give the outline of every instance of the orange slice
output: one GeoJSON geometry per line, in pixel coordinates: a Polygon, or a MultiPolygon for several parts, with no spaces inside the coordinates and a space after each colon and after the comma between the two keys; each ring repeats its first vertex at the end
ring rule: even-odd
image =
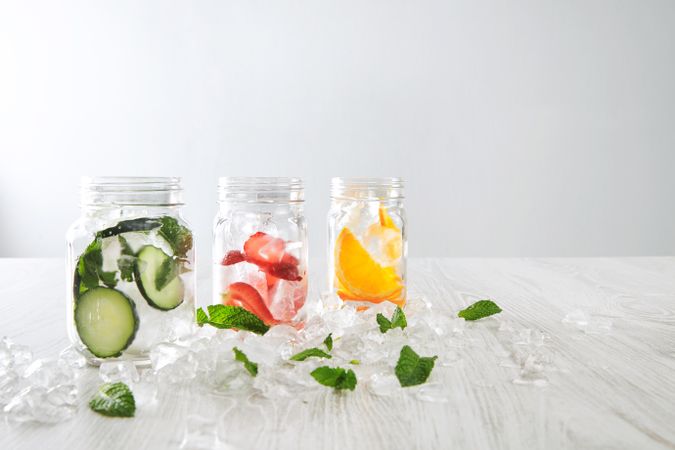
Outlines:
{"type": "Polygon", "coordinates": [[[362,300],[381,301],[397,296],[403,288],[401,280],[393,266],[382,266],[373,259],[356,237],[346,226],[340,233],[335,244],[335,276],[344,289],[343,295],[362,300]]]}

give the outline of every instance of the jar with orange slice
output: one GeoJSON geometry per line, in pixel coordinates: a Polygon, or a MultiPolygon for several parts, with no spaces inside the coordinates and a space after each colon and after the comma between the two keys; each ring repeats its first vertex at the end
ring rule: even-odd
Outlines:
{"type": "Polygon", "coordinates": [[[243,307],[269,325],[282,323],[294,324],[299,310],[304,305],[307,294],[307,238],[304,211],[304,190],[302,181],[297,178],[275,177],[222,177],[219,181],[219,208],[214,224],[213,269],[213,303],[243,307]]]}
{"type": "Polygon", "coordinates": [[[331,208],[328,216],[329,232],[329,286],[344,302],[356,302],[359,307],[387,301],[403,306],[406,298],[406,263],[407,249],[405,212],[403,202],[403,181],[399,178],[333,178],[331,188],[331,208]]]}

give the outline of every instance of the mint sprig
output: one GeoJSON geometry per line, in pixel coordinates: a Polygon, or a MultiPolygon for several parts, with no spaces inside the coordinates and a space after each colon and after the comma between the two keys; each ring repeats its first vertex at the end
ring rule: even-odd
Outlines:
{"type": "Polygon", "coordinates": [[[468,307],[462,310],[458,313],[458,317],[464,318],[465,320],[472,321],[487,317],[502,312],[502,310],[497,304],[490,300],[481,300],[476,302],[468,307]]]}
{"type": "Polygon", "coordinates": [[[89,405],[92,410],[103,415],[113,417],[133,417],[135,412],[135,400],[132,392],[128,386],[120,381],[115,383],[107,383],[100,386],[98,391],[90,401],[89,405]]]}
{"type": "Polygon", "coordinates": [[[78,260],[76,270],[79,281],[79,286],[77,286],[77,294],[81,294],[88,290],[100,286],[99,280],[109,288],[114,288],[117,282],[115,278],[117,273],[115,271],[109,272],[103,271],[102,240],[101,236],[96,236],[94,240],[87,247],[78,260]]]}
{"type": "Polygon", "coordinates": [[[394,328],[398,328],[405,329],[407,326],[407,322],[405,314],[401,308],[397,306],[393,314],[391,319],[387,319],[383,314],[379,313],[376,316],[376,320],[379,325],[381,333],[385,333],[390,330],[394,328]]]}
{"type": "Polygon", "coordinates": [[[401,350],[398,362],[395,368],[395,373],[402,387],[406,387],[418,385],[426,382],[434,366],[437,356],[429,357],[421,357],[409,346],[405,345],[401,350]]]}
{"type": "Polygon", "coordinates": [[[247,355],[238,348],[234,346],[233,351],[235,356],[235,360],[243,363],[245,368],[253,377],[257,376],[258,370],[258,364],[253,362],[248,359],[247,355]]]}
{"type": "Polygon", "coordinates": [[[350,369],[346,370],[340,367],[332,368],[327,366],[323,366],[316,369],[309,374],[319,383],[325,386],[332,387],[336,390],[343,390],[347,389],[353,391],[357,384],[356,374],[350,369]]]}
{"type": "Polygon", "coordinates": [[[198,308],[196,315],[197,324],[201,326],[208,324],[217,328],[224,329],[236,329],[250,331],[261,335],[266,333],[270,328],[258,317],[244,308],[239,306],[225,305],[207,305],[208,315],[202,308],[198,308]]]}
{"type": "Polygon", "coordinates": [[[331,355],[318,348],[309,348],[302,351],[292,356],[289,360],[298,361],[303,361],[310,357],[314,357],[331,359],[332,357],[331,355]]]}
{"type": "Polygon", "coordinates": [[[332,333],[331,333],[324,339],[323,343],[326,347],[328,351],[332,351],[333,345],[332,333]]]}
{"type": "Polygon", "coordinates": [[[161,226],[158,233],[167,240],[171,246],[176,256],[184,258],[193,245],[193,238],[192,234],[188,228],[178,223],[178,222],[175,218],[168,216],[164,216],[159,219],[161,226]]]}

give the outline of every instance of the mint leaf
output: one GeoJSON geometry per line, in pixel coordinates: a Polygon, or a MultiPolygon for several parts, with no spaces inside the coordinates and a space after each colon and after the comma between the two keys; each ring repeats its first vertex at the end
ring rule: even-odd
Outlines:
{"type": "Polygon", "coordinates": [[[258,374],[258,364],[251,361],[248,358],[241,350],[234,346],[233,351],[235,356],[235,360],[239,361],[243,363],[246,370],[254,377],[258,374]]]}
{"type": "Polygon", "coordinates": [[[337,390],[341,390],[348,389],[353,391],[357,385],[357,381],[355,373],[351,369],[347,370],[339,367],[333,368],[326,366],[322,366],[311,372],[311,376],[319,383],[325,386],[332,387],[337,390]]]}
{"type": "Polygon", "coordinates": [[[197,325],[202,326],[205,324],[208,324],[209,320],[208,316],[201,307],[199,307],[196,312],[196,321],[197,325]]]}
{"type": "Polygon", "coordinates": [[[159,219],[162,225],[158,233],[169,242],[176,256],[181,257],[186,257],[187,253],[193,246],[193,239],[192,234],[188,228],[178,223],[176,219],[168,216],[164,216],[159,219]]]}
{"type": "Polygon", "coordinates": [[[156,274],[155,279],[155,286],[158,291],[160,291],[170,282],[178,275],[178,268],[179,266],[173,258],[167,256],[162,262],[156,274]]]}
{"type": "Polygon", "coordinates": [[[117,265],[120,272],[120,278],[125,281],[132,282],[134,277],[134,270],[137,258],[133,250],[122,234],[117,236],[121,247],[120,256],[117,261],[117,265]]]}
{"type": "Polygon", "coordinates": [[[309,348],[298,353],[292,356],[289,360],[298,361],[303,361],[311,357],[326,358],[331,359],[332,357],[331,355],[318,348],[309,348]]]}
{"type": "Polygon", "coordinates": [[[197,313],[197,323],[201,326],[208,324],[217,328],[224,329],[230,329],[234,328],[253,332],[261,335],[266,333],[270,329],[267,325],[255,315],[242,307],[229,305],[208,305],[208,316],[200,307],[197,313]]]}
{"type": "Polygon", "coordinates": [[[332,333],[330,333],[324,340],[323,342],[326,347],[328,351],[332,351],[333,345],[332,333]]]}
{"type": "Polygon", "coordinates": [[[471,305],[458,313],[458,317],[462,317],[466,320],[473,321],[496,314],[502,312],[502,310],[497,304],[490,300],[480,300],[471,305]]]}
{"type": "Polygon", "coordinates": [[[122,255],[117,262],[118,268],[120,272],[120,278],[125,281],[129,282],[133,282],[135,263],[136,265],[136,258],[132,256],[122,255]]]}
{"type": "Polygon", "coordinates": [[[434,366],[437,356],[429,357],[421,357],[408,346],[406,344],[401,350],[398,362],[395,368],[395,373],[402,387],[407,387],[422,384],[427,380],[434,366]]]}
{"type": "Polygon", "coordinates": [[[78,293],[81,294],[88,290],[99,286],[99,280],[109,287],[114,288],[117,282],[115,278],[116,272],[104,272],[102,269],[103,262],[102,251],[102,239],[98,235],[87,247],[78,260],[76,271],[79,279],[78,293]]]}
{"type": "Polygon", "coordinates": [[[121,382],[107,383],[102,385],[89,403],[90,408],[94,411],[106,416],[115,417],[133,417],[135,412],[135,402],[133,394],[127,385],[121,382]]]}
{"type": "Polygon", "coordinates": [[[399,328],[404,329],[407,327],[407,321],[404,313],[402,309],[397,306],[393,314],[391,319],[387,319],[383,314],[379,313],[376,316],[376,320],[379,325],[381,333],[385,333],[391,329],[395,328],[399,328]]]}
{"type": "Polygon", "coordinates": [[[121,252],[120,250],[121,255],[132,256],[136,256],[135,253],[124,236],[120,234],[119,236],[118,234],[118,240],[120,244],[121,248],[121,252]]]}
{"type": "Polygon", "coordinates": [[[354,359],[349,362],[349,363],[353,365],[360,365],[360,360],[356,359],[354,359]]]}

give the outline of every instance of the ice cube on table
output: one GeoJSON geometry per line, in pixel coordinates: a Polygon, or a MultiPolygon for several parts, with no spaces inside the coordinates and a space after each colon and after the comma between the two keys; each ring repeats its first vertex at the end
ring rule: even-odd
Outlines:
{"type": "Polygon", "coordinates": [[[84,368],[88,364],[86,359],[74,346],[69,346],[60,352],[59,356],[59,360],[63,361],[67,366],[72,368],[76,370],[84,368]]]}
{"type": "Polygon", "coordinates": [[[7,337],[3,337],[0,341],[0,366],[11,367],[17,370],[26,366],[33,360],[33,354],[29,347],[22,345],[15,344],[14,342],[7,337]]]}
{"type": "Polygon", "coordinates": [[[105,383],[118,382],[123,382],[127,384],[138,382],[140,378],[137,368],[132,361],[107,361],[102,363],[99,368],[99,376],[105,383]]]}
{"type": "Polygon", "coordinates": [[[23,373],[23,377],[29,385],[48,388],[60,385],[72,384],[75,377],[72,369],[62,360],[46,359],[37,359],[27,366],[23,373]]]}
{"type": "Polygon", "coordinates": [[[158,379],[171,384],[187,382],[195,378],[197,371],[197,367],[194,354],[190,349],[174,344],[168,343],[163,343],[154,347],[150,353],[150,358],[152,366],[158,376],[158,379]]]}
{"type": "Polygon", "coordinates": [[[368,390],[373,394],[379,396],[391,396],[400,392],[401,388],[399,381],[394,375],[382,373],[372,374],[368,381],[367,386],[368,390]]]}
{"type": "Polygon", "coordinates": [[[449,394],[448,390],[444,384],[438,383],[427,383],[419,386],[415,393],[416,398],[423,401],[429,402],[440,403],[446,403],[449,399],[449,394]]]}
{"type": "Polygon", "coordinates": [[[218,438],[216,420],[212,418],[209,418],[197,415],[188,415],[185,420],[185,425],[182,442],[178,448],[188,450],[207,450],[225,448],[218,438]]]}
{"type": "Polygon", "coordinates": [[[70,419],[75,414],[76,408],[75,400],[76,395],[71,392],[76,388],[72,387],[57,386],[53,388],[48,388],[40,386],[30,386],[25,388],[12,398],[8,404],[4,407],[4,411],[7,416],[8,421],[15,423],[31,422],[56,423],[70,419]]]}

